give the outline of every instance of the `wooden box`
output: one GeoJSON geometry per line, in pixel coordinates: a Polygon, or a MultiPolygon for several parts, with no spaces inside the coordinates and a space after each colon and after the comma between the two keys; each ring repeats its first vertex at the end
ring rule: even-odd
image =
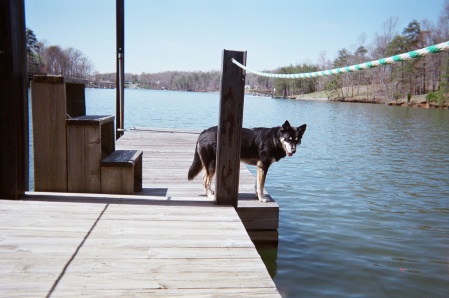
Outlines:
{"type": "Polygon", "coordinates": [[[100,193],[101,187],[101,171],[100,164],[101,160],[110,154],[115,150],[114,121],[114,116],[99,116],[94,115],[90,116],[85,116],[67,119],[67,145],[68,167],[68,192],[95,193],[100,193]]]}
{"type": "Polygon", "coordinates": [[[85,115],[85,102],[84,87],[85,81],[81,80],[66,78],[59,76],[34,76],[31,85],[31,94],[33,125],[34,159],[34,189],[37,191],[44,191],[67,192],[67,170],[66,135],[66,119],[67,115],[74,116],[80,116],[85,115]]]}
{"type": "Polygon", "coordinates": [[[143,152],[139,150],[117,150],[101,161],[101,192],[111,194],[133,194],[133,192],[138,192],[142,190],[142,158],[143,152]]]}

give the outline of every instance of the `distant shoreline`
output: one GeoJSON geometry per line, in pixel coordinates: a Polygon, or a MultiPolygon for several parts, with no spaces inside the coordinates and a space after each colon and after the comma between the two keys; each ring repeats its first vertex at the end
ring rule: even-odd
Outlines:
{"type": "Polygon", "coordinates": [[[449,102],[441,106],[436,103],[427,101],[424,96],[417,96],[409,102],[404,99],[399,100],[395,101],[384,102],[380,100],[374,99],[364,98],[366,99],[358,98],[332,99],[316,97],[308,97],[296,96],[295,99],[300,100],[313,101],[311,100],[320,101],[329,101],[338,102],[357,103],[380,104],[391,106],[404,107],[421,108],[428,109],[449,109],[449,102]]]}

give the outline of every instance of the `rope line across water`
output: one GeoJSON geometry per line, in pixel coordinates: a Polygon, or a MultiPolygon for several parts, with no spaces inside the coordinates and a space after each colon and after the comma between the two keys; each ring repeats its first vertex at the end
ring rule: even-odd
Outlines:
{"type": "Polygon", "coordinates": [[[247,67],[238,62],[232,58],[232,62],[241,68],[250,73],[260,76],[276,78],[296,79],[301,78],[309,78],[333,75],[343,73],[345,73],[363,70],[380,66],[422,57],[428,55],[442,52],[449,51],[449,41],[448,41],[434,45],[428,47],[389,57],[360,64],[327,70],[307,73],[289,74],[276,74],[263,72],[254,70],[247,67]]]}

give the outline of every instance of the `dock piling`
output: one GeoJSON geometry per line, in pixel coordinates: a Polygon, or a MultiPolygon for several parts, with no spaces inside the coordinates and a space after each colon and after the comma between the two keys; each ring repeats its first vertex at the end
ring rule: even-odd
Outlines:
{"type": "Polygon", "coordinates": [[[233,63],[231,59],[235,59],[241,63],[246,65],[246,51],[234,51],[224,50],[223,55],[222,70],[220,90],[220,106],[218,130],[217,143],[217,148],[215,202],[218,205],[231,205],[237,208],[238,200],[239,173],[240,165],[240,148],[241,132],[243,117],[245,72],[233,63]]]}
{"type": "Polygon", "coordinates": [[[116,75],[116,139],[119,139],[124,133],[124,0],[116,0],[116,52],[117,56],[116,75]]]}

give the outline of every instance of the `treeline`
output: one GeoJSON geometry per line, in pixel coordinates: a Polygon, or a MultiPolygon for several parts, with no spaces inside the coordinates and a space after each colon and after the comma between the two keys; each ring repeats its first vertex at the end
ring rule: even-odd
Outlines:
{"type": "MultiPolygon", "coordinates": [[[[320,91],[328,98],[338,100],[384,102],[405,98],[409,99],[415,95],[428,94],[434,101],[445,101],[449,96],[449,53],[439,53],[417,59],[379,67],[367,70],[324,77],[303,79],[274,79],[247,74],[246,79],[247,89],[254,93],[276,96],[288,97],[320,91]]],[[[350,47],[339,50],[336,58],[332,61],[326,58],[326,52],[320,52],[318,62],[314,64],[306,63],[281,67],[267,72],[278,73],[298,73],[311,72],[353,65],[411,51],[449,40],[449,0],[446,1],[436,24],[428,20],[413,20],[402,30],[397,28],[398,18],[390,18],[384,22],[371,43],[366,43],[366,37],[363,33],[355,44],[350,47]]],[[[92,63],[79,51],[72,48],[62,49],[58,46],[47,47],[36,39],[32,31],[27,29],[27,38],[29,61],[29,70],[89,79],[92,86],[101,86],[100,82],[110,82],[110,87],[114,87],[115,73],[101,74],[93,71],[92,63]]],[[[158,73],[125,74],[125,84],[130,87],[156,89],[192,91],[219,91],[220,71],[198,72],[189,72],[169,71],[158,73]]]]}
{"type": "MultiPolygon", "coordinates": [[[[163,90],[194,91],[202,91],[207,92],[218,91],[221,73],[219,71],[199,72],[190,72],[169,71],[152,74],[148,73],[142,73],[138,75],[130,73],[125,73],[125,87],[133,87],[150,89],[163,90]]],[[[114,73],[103,73],[105,74],[95,73],[92,77],[92,82],[95,84],[100,84],[100,82],[114,82],[116,74],[114,73]]]]}
{"type": "Polygon", "coordinates": [[[67,76],[68,77],[90,79],[93,71],[93,63],[79,50],[71,47],[63,49],[58,45],[52,45],[48,46],[44,43],[37,40],[36,36],[31,29],[27,28],[26,31],[27,58],[28,64],[28,72],[31,74],[43,73],[67,76]]]}
{"type": "MultiPolygon", "coordinates": [[[[263,78],[253,81],[255,88],[272,89],[275,96],[290,97],[324,90],[326,97],[337,100],[381,102],[386,102],[403,98],[409,99],[415,95],[429,94],[428,99],[443,102],[449,98],[449,53],[439,53],[417,59],[379,67],[367,70],[324,77],[303,79],[267,79],[263,78]]],[[[426,19],[421,22],[413,20],[397,34],[397,18],[390,18],[383,23],[381,30],[375,37],[371,44],[366,44],[366,37],[362,35],[352,49],[344,48],[339,51],[337,56],[333,61],[327,60],[324,53],[320,53],[319,62],[314,64],[291,65],[277,69],[272,73],[304,73],[343,67],[383,58],[411,51],[444,42],[449,40],[449,1],[446,2],[436,25],[426,19]]]]}
{"type": "MultiPolygon", "coordinates": [[[[247,74],[246,84],[250,92],[283,97],[298,96],[323,90],[325,97],[336,100],[384,102],[431,93],[433,98],[443,99],[449,97],[449,62],[447,53],[439,53],[416,59],[357,72],[347,73],[324,77],[303,79],[274,79],[247,74]]],[[[354,47],[341,49],[333,61],[327,60],[324,51],[320,56],[316,64],[302,64],[286,66],[267,72],[278,73],[305,73],[348,66],[399,54],[422,48],[449,40],[449,2],[447,2],[436,26],[426,19],[421,22],[413,20],[397,34],[397,18],[390,18],[383,23],[381,30],[375,37],[371,44],[366,44],[366,39],[363,34],[354,47]]],[[[125,80],[134,85],[142,88],[193,91],[219,91],[220,72],[216,71],[209,72],[165,72],[153,74],[143,73],[139,75],[127,74],[125,80]]],[[[97,74],[97,79],[112,78],[114,74],[97,74]]]]}
{"type": "MultiPolygon", "coordinates": [[[[324,78],[317,79],[317,85],[323,86],[330,98],[339,99],[366,98],[381,102],[406,98],[410,99],[414,95],[420,95],[430,93],[440,92],[445,84],[449,62],[447,53],[440,53],[412,60],[379,67],[364,71],[336,75],[324,78]],[[369,86],[369,88],[360,88],[363,86],[369,86]]],[[[383,34],[378,34],[370,46],[366,47],[361,43],[353,53],[347,49],[340,50],[336,59],[329,65],[319,65],[319,70],[330,67],[334,68],[352,65],[367,61],[375,60],[411,51],[449,40],[449,6],[446,6],[446,16],[440,18],[439,25],[435,26],[428,21],[419,22],[414,20],[399,34],[395,34],[396,19],[388,19],[383,26],[383,34]]]]}

